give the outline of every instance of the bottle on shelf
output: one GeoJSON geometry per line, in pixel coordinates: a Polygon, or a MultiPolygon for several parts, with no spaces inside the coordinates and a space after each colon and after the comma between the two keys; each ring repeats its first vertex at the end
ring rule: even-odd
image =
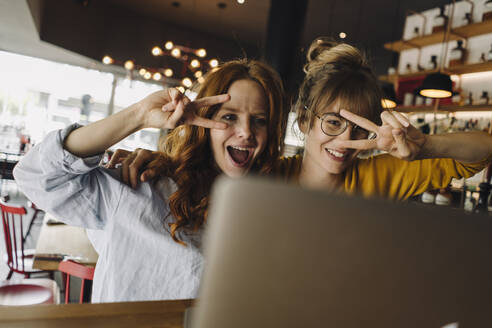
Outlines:
{"type": "Polygon", "coordinates": [[[451,99],[452,99],[452,103],[456,105],[463,105],[464,103],[463,97],[463,93],[461,89],[459,89],[454,92],[451,99]]]}
{"type": "Polygon", "coordinates": [[[472,92],[469,92],[468,96],[465,101],[465,105],[473,105],[473,97],[472,92]]]}
{"type": "Polygon", "coordinates": [[[479,186],[479,193],[480,195],[477,204],[474,209],[474,213],[479,213],[488,214],[488,209],[489,197],[491,189],[491,185],[490,184],[486,182],[482,182],[479,186]]]}
{"type": "Polygon", "coordinates": [[[463,19],[465,23],[465,25],[472,24],[473,22],[473,18],[471,13],[465,13],[465,15],[463,19]]]}
{"type": "Polygon", "coordinates": [[[415,38],[420,37],[420,31],[419,27],[414,27],[412,35],[412,38],[415,38]]]}
{"type": "Polygon", "coordinates": [[[489,103],[489,99],[488,92],[486,91],[482,91],[482,94],[480,98],[480,105],[488,105],[489,103]]]}
{"type": "Polygon", "coordinates": [[[487,0],[484,4],[484,8],[482,17],[482,21],[492,20],[492,0],[487,0]]]}
{"type": "Polygon", "coordinates": [[[430,61],[427,66],[427,69],[430,70],[436,70],[438,66],[437,57],[437,55],[431,55],[431,57],[430,61]]]}
{"type": "Polygon", "coordinates": [[[451,50],[450,56],[449,67],[463,65],[465,62],[467,54],[467,50],[463,47],[463,40],[458,40],[457,42],[457,46],[451,50]]]}
{"type": "Polygon", "coordinates": [[[405,67],[406,67],[406,73],[411,73],[412,71],[412,67],[410,63],[407,63],[405,67]]]}
{"type": "Polygon", "coordinates": [[[448,21],[448,17],[445,13],[445,6],[441,6],[439,7],[440,11],[439,15],[435,16],[433,20],[433,24],[432,33],[436,33],[444,31],[446,29],[448,21]]]}
{"type": "Polygon", "coordinates": [[[485,54],[486,53],[481,53],[480,60],[480,62],[486,62],[487,60],[485,54]]]}

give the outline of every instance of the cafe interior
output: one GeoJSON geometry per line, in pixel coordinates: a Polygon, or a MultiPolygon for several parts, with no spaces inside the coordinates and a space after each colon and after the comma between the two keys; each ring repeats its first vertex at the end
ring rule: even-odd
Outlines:
{"type": "MultiPolygon", "coordinates": [[[[492,265],[487,253],[492,243],[490,143],[492,109],[492,0],[0,0],[0,200],[2,224],[0,230],[0,327],[320,327],[491,327],[484,319],[490,306],[492,265]],[[162,205],[154,204],[161,177],[157,174],[133,190],[124,176],[129,164],[112,162],[121,154],[149,155],[137,175],[158,160],[166,140],[185,135],[201,107],[224,108],[235,102],[234,82],[218,93],[199,93],[231,61],[243,58],[260,61],[277,72],[283,86],[284,114],[259,114],[249,107],[256,130],[270,129],[275,116],[282,126],[275,156],[302,161],[301,176],[310,150],[311,131],[319,126],[326,137],[335,138],[356,127],[374,131],[374,143],[355,154],[361,161],[398,154],[398,135],[394,134],[395,148],[381,148],[379,124],[402,128],[413,145],[424,148],[443,135],[474,135],[468,144],[457,139],[445,151],[449,156],[431,155],[437,164],[419,166],[419,175],[446,176],[439,165],[450,158],[446,170],[456,170],[443,184],[431,183],[424,188],[413,182],[413,165],[386,179],[381,165],[367,191],[411,185],[412,192],[380,199],[365,192],[332,192],[304,186],[300,177],[286,182],[258,176],[227,180],[211,185],[217,175],[234,176],[256,152],[246,150],[273,140],[271,131],[256,134],[254,142],[226,148],[236,166],[224,169],[216,158],[214,174],[204,169],[181,182],[175,166],[166,178],[181,188],[183,183],[192,183],[186,190],[212,189],[210,209],[189,203],[159,195],[162,205]],[[308,129],[297,107],[309,76],[305,60],[311,45],[350,44],[366,56],[377,86],[381,109],[393,117],[376,123],[332,113],[344,130],[331,134],[325,130],[329,115],[317,115],[308,129]],[[147,98],[164,90],[175,90],[158,106],[173,105],[165,124],[148,124],[113,138],[119,128],[101,122],[137,120],[147,98]],[[147,222],[147,216],[164,217],[171,214],[202,215],[200,226],[190,221],[175,223],[147,222]],[[200,98],[229,92],[229,98],[199,106],[200,98]],[[187,228],[195,238],[181,239],[174,231],[187,228]],[[196,111],[174,119],[181,105],[196,111]],[[121,191],[128,199],[112,206],[113,196],[121,191]],[[78,145],[68,143],[81,131],[78,145]],[[272,222],[254,224],[261,216],[272,222]],[[107,135],[107,144],[93,140],[107,135]],[[58,162],[60,171],[48,173],[58,162]],[[240,218],[252,223],[242,228],[240,218]],[[90,143],[99,145],[84,153],[90,143]]],[[[271,105],[272,95],[256,77],[246,81],[265,88],[259,95],[271,105]]],[[[334,162],[349,155],[339,149],[327,151],[334,162]]],[[[244,94],[243,102],[256,100],[255,88],[244,94]]],[[[415,163],[428,160],[415,155],[400,162],[415,163]]],[[[219,128],[213,128],[206,134],[212,140],[219,128]]],[[[241,122],[242,109],[234,115],[241,122]]]]}

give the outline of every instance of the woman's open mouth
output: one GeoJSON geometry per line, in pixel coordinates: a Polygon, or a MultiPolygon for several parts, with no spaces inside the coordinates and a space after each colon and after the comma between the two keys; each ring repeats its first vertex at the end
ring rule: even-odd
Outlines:
{"type": "Polygon", "coordinates": [[[252,159],[255,147],[235,146],[227,146],[227,151],[234,165],[238,167],[246,167],[250,161],[252,159]]]}

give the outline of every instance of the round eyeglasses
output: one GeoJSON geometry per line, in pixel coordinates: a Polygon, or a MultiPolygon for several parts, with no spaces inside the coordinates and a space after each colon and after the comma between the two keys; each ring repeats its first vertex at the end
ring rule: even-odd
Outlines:
{"type": "Polygon", "coordinates": [[[368,131],[342,117],[337,113],[329,112],[325,113],[321,116],[315,112],[304,106],[305,109],[312,112],[316,117],[320,119],[321,123],[321,129],[326,135],[331,136],[337,136],[342,134],[346,130],[349,125],[352,125],[351,134],[352,139],[374,139],[377,135],[373,132],[368,131]]]}

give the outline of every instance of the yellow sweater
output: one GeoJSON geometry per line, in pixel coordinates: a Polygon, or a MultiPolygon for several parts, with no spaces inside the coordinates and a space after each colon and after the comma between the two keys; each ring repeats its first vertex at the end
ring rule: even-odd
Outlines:
{"type": "MultiPolygon", "coordinates": [[[[374,196],[400,200],[404,200],[412,196],[417,195],[427,190],[442,188],[448,186],[452,178],[470,177],[482,170],[492,161],[492,154],[482,161],[474,164],[464,164],[452,159],[430,159],[410,161],[404,161],[387,154],[383,154],[365,159],[356,159],[353,164],[346,169],[344,180],[344,191],[350,194],[361,194],[366,197],[374,196]]],[[[278,163],[275,170],[277,175],[284,177],[288,181],[295,181],[299,175],[303,156],[297,155],[293,157],[281,158],[278,163]]]]}

